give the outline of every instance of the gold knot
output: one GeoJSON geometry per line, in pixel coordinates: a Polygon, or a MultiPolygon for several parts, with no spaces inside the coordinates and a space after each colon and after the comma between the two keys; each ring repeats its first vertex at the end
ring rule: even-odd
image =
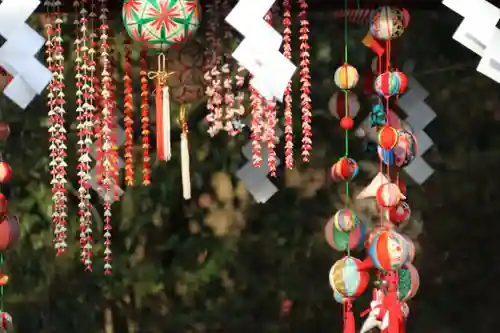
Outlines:
{"type": "Polygon", "coordinates": [[[166,85],[167,81],[168,78],[176,72],[168,72],[167,67],[167,63],[165,54],[161,53],[159,53],[157,61],[158,61],[157,70],[155,71],[151,71],[147,74],[149,79],[156,80],[161,84],[159,85],[166,85]]]}

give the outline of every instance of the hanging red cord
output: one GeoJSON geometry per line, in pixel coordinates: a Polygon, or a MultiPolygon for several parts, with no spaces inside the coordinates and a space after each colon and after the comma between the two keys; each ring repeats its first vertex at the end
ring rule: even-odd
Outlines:
{"type": "Polygon", "coordinates": [[[124,83],[124,90],[125,96],[124,103],[125,119],[124,117],[125,131],[125,152],[124,156],[125,160],[125,182],[127,186],[134,186],[134,165],[133,152],[134,130],[133,126],[134,122],[133,105],[134,107],[133,94],[132,71],[131,48],[130,44],[127,40],[124,45],[125,50],[124,61],[124,75],[123,79],[124,83]]]}
{"type": "Polygon", "coordinates": [[[150,151],[151,146],[150,145],[149,136],[150,132],[149,109],[149,80],[147,75],[148,71],[147,51],[145,48],[141,50],[140,61],[140,71],[141,93],[141,132],[142,138],[143,160],[143,174],[142,185],[150,185],[151,183],[150,151]]]}
{"type": "Polygon", "coordinates": [[[299,4],[300,10],[299,14],[300,26],[299,34],[300,46],[299,48],[300,52],[300,80],[302,123],[302,151],[301,153],[303,162],[309,162],[310,158],[310,152],[312,148],[312,130],[311,123],[312,119],[310,91],[311,87],[311,79],[309,65],[310,65],[309,52],[310,47],[308,42],[309,36],[309,22],[307,18],[308,5],[306,0],[299,0],[299,4]]]}
{"type": "MultiPolygon", "coordinates": [[[[292,82],[291,79],[286,88],[284,99],[285,135],[285,165],[287,169],[292,169],[294,165],[294,155],[293,150],[294,146],[293,141],[293,126],[292,103],[292,82]]],[[[292,32],[291,11],[292,7],[291,0],[283,0],[283,6],[284,10],[283,17],[283,24],[284,28],[283,35],[283,54],[287,59],[292,60],[292,32]]]]}
{"type": "MultiPolygon", "coordinates": [[[[265,105],[265,113],[264,115],[266,124],[265,125],[265,132],[264,136],[267,142],[267,150],[268,154],[267,158],[268,164],[269,174],[274,177],[276,176],[277,162],[276,151],[275,151],[277,140],[276,132],[277,120],[276,101],[273,97],[273,100],[263,101],[265,105]]],[[[265,17],[266,22],[272,26],[272,13],[270,10],[265,17]]]]}

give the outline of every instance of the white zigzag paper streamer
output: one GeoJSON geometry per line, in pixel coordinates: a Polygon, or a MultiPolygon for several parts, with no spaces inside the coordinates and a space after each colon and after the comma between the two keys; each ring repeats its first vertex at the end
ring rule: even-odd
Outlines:
{"type": "MultiPolygon", "coordinates": [[[[404,119],[411,127],[418,143],[418,154],[415,160],[403,169],[417,184],[422,185],[434,172],[433,168],[423,159],[422,155],[430,149],[434,144],[432,140],[423,129],[436,117],[436,113],[425,101],[429,94],[415,78],[410,75],[413,70],[413,64],[411,60],[403,65],[403,72],[408,76],[408,88],[406,93],[399,98],[398,103],[399,108],[408,116],[404,119]]],[[[361,127],[365,133],[369,133],[367,138],[372,141],[376,142],[377,136],[372,129],[370,115],[362,122],[361,127]]]]}
{"type": "Polygon", "coordinates": [[[24,110],[35,97],[35,96],[41,93],[51,80],[52,74],[36,57],[36,55],[44,45],[45,39],[27,24],[26,21],[33,13],[40,4],[40,0],[24,0],[21,2],[17,0],[4,0],[0,5],[0,34],[7,40],[0,49],[0,64],[13,78],[4,90],[4,94],[24,110]]]}
{"type": "Polygon", "coordinates": [[[484,0],[443,0],[442,3],[450,9],[462,16],[464,18],[453,36],[454,39],[475,53],[482,57],[476,70],[500,84],[500,31],[496,26],[500,18],[500,9],[492,4],[484,0]]]}
{"type": "Polygon", "coordinates": [[[288,83],[296,70],[296,66],[280,52],[280,48],[283,41],[281,34],[265,21],[264,17],[274,4],[275,0],[239,0],[237,4],[224,20],[243,35],[243,39],[237,48],[233,52],[232,57],[248,70],[252,76],[250,83],[262,96],[268,100],[275,98],[281,102],[288,83]]]}
{"type": "MultiPolygon", "coordinates": [[[[259,169],[252,165],[252,143],[250,140],[242,149],[243,155],[247,158],[248,162],[240,169],[236,173],[237,178],[242,181],[245,186],[256,202],[261,203],[265,203],[275,194],[280,190],[268,179],[269,171],[267,161],[268,152],[266,143],[262,145],[261,151],[263,159],[262,165],[259,169]]],[[[278,139],[284,134],[279,128],[275,131],[278,139]]],[[[251,122],[250,118],[246,118],[243,122],[248,126],[249,126],[251,122]]],[[[276,159],[276,166],[280,166],[280,160],[276,159]]]]}

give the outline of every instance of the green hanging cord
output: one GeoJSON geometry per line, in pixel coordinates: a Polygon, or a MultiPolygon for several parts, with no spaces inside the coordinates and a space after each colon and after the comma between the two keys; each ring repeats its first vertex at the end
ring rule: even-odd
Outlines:
{"type": "MultiPolygon", "coordinates": [[[[4,287],[2,284],[0,287],[0,311],[2,311],[3,313],[4,307],[4,287]]],[[[0,269],[4,268],[3,267],[4,260],[4,256],[3,253],[0,253],[0,269]]]]}
{"type": "MultiPolygon", "coordinates": [[[[344,0],[344,64],[348,64],[348,0],[344,0]]],[[[344,91],[345,116],[349,116],[349,110],[348,91],[346,88],[344,91]]],[[[345,131],[345,157],[348,158],[349,149],[349,145],[348,141],[349,137],[349,131],[347,128],[345,131]]],[[[345,182],[346,191],[345,206],[348,207],[349,205],[349,183],[345,182]]],[[[350,252],[348,251],[348,257],[350,252]]]]}

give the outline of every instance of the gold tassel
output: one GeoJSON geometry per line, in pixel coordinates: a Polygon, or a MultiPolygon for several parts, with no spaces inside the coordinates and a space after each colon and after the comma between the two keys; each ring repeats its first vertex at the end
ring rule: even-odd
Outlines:
{"type": "Polygon", "coordinates": [[[181,105],[180,109],[179,120],[180,125],[181,129],[181,171],[183,192],[183,196],[185,200],[191,199],[191,192],[190,169],[190,158],[189,154],[188,131],[188,127],[186,115],[186,109],[185,105],[181,105]]]}

